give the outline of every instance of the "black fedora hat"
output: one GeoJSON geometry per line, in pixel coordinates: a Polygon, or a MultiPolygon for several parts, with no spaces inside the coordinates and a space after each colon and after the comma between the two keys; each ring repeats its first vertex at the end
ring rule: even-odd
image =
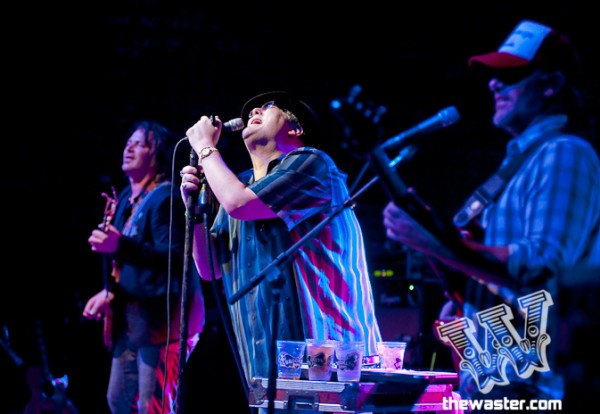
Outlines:
{"type": "Polygon", "coordinates": [[[243,106],[241,112],[242,118],[246,120],[250,111],[255,108],[259,108],[267,102],[274,101],[275,105],[280,108],[289,111],[297,117],[304,131],[304,135],[301,138],[305,144],[311,143],[312,144],[316,143],[317,138],[320,134],[320,122],[314,110],[308,104],[285,91],[271,91],[265,93],[259,94],[248,100],[243,106]]]}

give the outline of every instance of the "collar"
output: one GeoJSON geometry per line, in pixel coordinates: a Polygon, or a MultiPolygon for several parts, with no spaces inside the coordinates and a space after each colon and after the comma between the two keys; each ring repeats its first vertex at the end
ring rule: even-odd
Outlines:
{"type": "Polygon", "coordinates": [[[567,115],[563,114],[557,114],[553,115],[545,115],[537,118],[518,136],[507,143],[507,156],[513,156],[523,152],[537,140],[550,134],[555,134],[560,132],[566,124],[568,119],[567,115]]]}
{"type": "MultiPolygon", "coordinates": [[[[247,183],[248,186],[256,182],[254,175],[253,169],[251,168],[241,174],[241,181],[247,183]]],[[[281,163],[281,161],[290,153],[286,153],[281,155],[273,160],[269,161],[267,168],[267,174],[269,174],[275,167],[281,163]]]]}

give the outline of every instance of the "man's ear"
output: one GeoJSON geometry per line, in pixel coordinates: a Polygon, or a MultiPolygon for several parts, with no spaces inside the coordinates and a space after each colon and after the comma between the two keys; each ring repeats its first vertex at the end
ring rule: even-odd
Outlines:
{"type": "Polygon", "coordinates": [[[563,73],[559,71],[557,71],[547,74],[544,80],[546,84],[544,91],[544,97],[550,97],[557,94],[561,90],[565,83],[565,77],[563,73]]]}
{"type": "Polygon", "coordinates": [[[288,134],[290,135],[290,137],[300,138],[304,133],[303,128],[299,125],[295,125],[294,128],[289,131],[288,130],[288,134]]]}

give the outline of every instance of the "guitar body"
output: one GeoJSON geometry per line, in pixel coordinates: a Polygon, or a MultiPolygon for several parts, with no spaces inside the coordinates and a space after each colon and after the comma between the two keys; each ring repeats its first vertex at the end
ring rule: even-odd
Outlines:
{"type": "Polygon", "coordinates": [[[30,389],[31,396],[23,411],[23,414],[80,414],[74,403],[67,397],[68,378],[65,374],[62,378],[54,378],[50,371],[47,353],[40,320],[36,320],[36,331],[38,346],[41,356],[41,365],[33,365],[29,367],[26,373],[27,382],[30,389]]]}

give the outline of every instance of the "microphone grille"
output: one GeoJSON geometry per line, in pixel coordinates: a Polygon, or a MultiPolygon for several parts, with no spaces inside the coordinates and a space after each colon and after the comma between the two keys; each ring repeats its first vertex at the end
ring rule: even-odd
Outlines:
{"type": "Polygon", "coordinates": [[[458,111],[453,105],[442,110],[439,114],[442,121],[442,122],[443,127],[445,127],[453,124],[459,120],[460,119],[460,115],[458,111]]]}
{"type": "Polygon", "coordinates": [[[224,124],[224,128],[225,128],[229,131],[236,131],[240,130],[244,128],[244,123],[242,119],[243,118],[236,118],[228,121],[224,124]]]}

